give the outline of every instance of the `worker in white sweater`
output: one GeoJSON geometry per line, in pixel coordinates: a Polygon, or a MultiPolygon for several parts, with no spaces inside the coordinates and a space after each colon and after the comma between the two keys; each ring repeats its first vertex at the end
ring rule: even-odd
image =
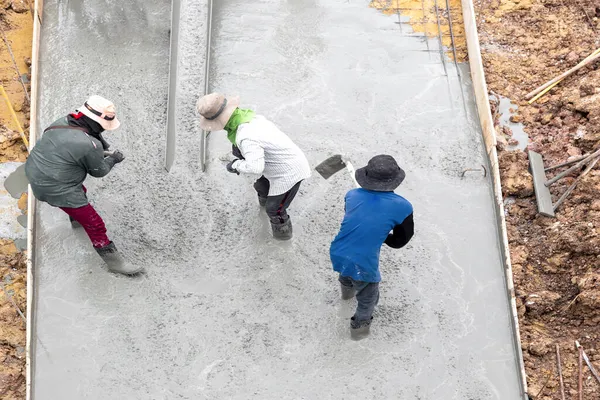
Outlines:
{"type": "Polygon", "coordinates": [[[286,241],[292,237],[292,224],[287,209],[297,193],[302,181],[311,175],[309,163],[301,149],[273,123],[251,110],[237,108],[240,102],[238,97],[229,97],[219,93],[213,93],[202,97],[198,100],[197,109],[200,115],[200,126],[207,131],[216,131],[224,129],[227,133],[227,137],[232,144],[234,156],[238,157],[227,165],[227,171],[237,174],[244,173],[259,175],[259,179],[255,182],[254,187],[258,194],[259,205],[266,207],[266,212],[269,217],[274,238],[286,241]]]}

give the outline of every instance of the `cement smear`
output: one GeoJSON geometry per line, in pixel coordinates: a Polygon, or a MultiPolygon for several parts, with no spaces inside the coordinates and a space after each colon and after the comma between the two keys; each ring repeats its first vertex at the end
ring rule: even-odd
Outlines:
{"type": "MultiPolygon", "coordinates": [[[[328,249],[343,216],[343,195],[353,184],[344,173],[325,182],[315,174],[302,187],[290,210],[296,235],[289,244],[272,242],[266,217],[258,206],[249,177],[227,174],[222,157],[231,149],[222,131],[211,134],[206,175],[199,172],[199,131],[193,106],[203,89],[205,3],[189,0],[182,2],[177,157],[170,175],[163,168],[169,34],[169,1],[45,1],[39,127],[72,110],[90,94],[99,93],[115,101],[123,126],[106,138],[128,158],[104,179],[89,179],[90,196],[107,223],[110,235],[130,262],[143,264],[149,272],[147,278],[130,280],[106,273],[82,230],[72,230],[65,214],[42,203],[39,210],[36,280],[36,334],[39,341],[35,353],[34,399],[310,399],[339,398],[415,399],[515,399],[520,396],[489,181],[476,175],[460,179],[461,170],[485,163],[475,114],[465,115],[455,69],[445,78],[441,63],[418,49],[426,45],[411,38],[400,38],[396,19],[367,8],[368,2],[332,2],[304,0],[251,2],[226,0],[215,2],[211,89],[240,94],[244,104],[271,118],[303,148],[313,166],[332,153],[345,152],[358,167],[377,153],[393,154],[407,172],[407,179],[398,191],[414,203],[417,233],[411,244],[401,251],[382,249],[382,296],[370,337],[360,342],[349,341],[348,323],[355,303],[339,301],[338,285],[328,259],[328,249]]],[[[474,104],[466,87],[470,114],[474,104]]]]}

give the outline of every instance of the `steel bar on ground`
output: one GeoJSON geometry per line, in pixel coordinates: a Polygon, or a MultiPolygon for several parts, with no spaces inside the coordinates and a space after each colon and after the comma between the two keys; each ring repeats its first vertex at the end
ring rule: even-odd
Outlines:
{"type": "Polygon", "coordinates": [[[571,165],[585,159],[590,156],[590,154],[586,154],[569,161],[565,162],[546,168],[545,167],[545,171],[549,171],[562,167],[571,165]]]}
{"type": "Polygon", "coordinates": [[[568,175],[576,170],[581,168],[593,159],[600,156],[600,150],[598,150],[588,156],[575,164],[575,165],[560,173],[548,180],[545,184],[548,187],[557,181],[568,175]]]}
{"type": "Polygon", "coordinates": [[[583,173],[581,173],[569,187],[563,194],[555,204],[554,207],[555,212],[558,208],[564,201],[572,192],[575,188],[580,179],[582,178],[589,173],[591,169],[595,166],[600,159],[600,156],[590,162],[586,168],[583,173]]]}

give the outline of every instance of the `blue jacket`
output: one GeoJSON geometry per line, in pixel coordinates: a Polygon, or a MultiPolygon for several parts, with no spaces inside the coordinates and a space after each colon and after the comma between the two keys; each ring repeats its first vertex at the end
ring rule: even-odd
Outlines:
{"type": "Polygon", "coordinates": [[[385,243],[395,248],[403,247],[409,241],[413,234],[413,207],[407,200],[393,192],[383,192],[371,191],[360,188],[351,190],[345,195],[345,215],[339,233],[333,241],[330,248],[330,256],[334,270],[345,276],[357,281],[372,282],[380,282],[379,261],[380,248],[385,243]]]}

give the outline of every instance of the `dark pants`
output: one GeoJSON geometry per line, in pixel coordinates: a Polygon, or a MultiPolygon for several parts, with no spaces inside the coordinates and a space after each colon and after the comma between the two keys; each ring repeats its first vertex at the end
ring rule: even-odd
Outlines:
{"type": "MultiPolygon", "coordinates": [[[[90,203],[85,206],[76,208],[59,207],[74,220],[81,224],[91,241],[94,248],[100,248],[109,245],[111,241],[109,239],[106,234],[107,231],[103,220],[90,203]]],[[[88,191],[83,187],[84,192],[88,191]]]]}
{"type": "Polygon", "coordinates": [[[289,217],[287,213],[287,209],[298,192],[301,182],[296,183],[289,191],[280,195],[272,196],[268,196],[270,184],[267,178],[262,176],[253,184],[259,198],[266,199],[266,212],[273,224],[282,224],[288,221],[289,217]]]}
{"type": "Polygon", "coordinates": [[[358,304],[354,316],[355,322],[370,321],[376,305],[378,304],[379,298],[379,282],[374,283],[370,282],[356,281],[351,278],[340,275],[339,278],[339,282],[343,285],[349,287],[353,287],[355,291],[358,304]]]}

